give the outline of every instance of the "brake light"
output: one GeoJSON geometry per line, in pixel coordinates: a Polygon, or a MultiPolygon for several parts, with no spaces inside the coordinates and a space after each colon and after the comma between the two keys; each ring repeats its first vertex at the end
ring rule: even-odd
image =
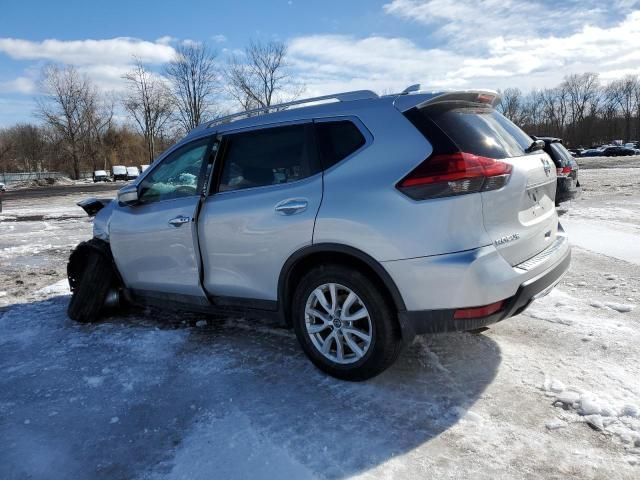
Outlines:
{"type": "Polygon", "coordinates": [[[564,166],[566,167],[557,168],[557,176],[561,176],[564,177],[568,176],[571,172],[572,170],[571,166],[564,166]]]}
{"type": "Polygon", "coordinates": [[[492,104],[494,101],[496,96],[492,94],[483,93],[479,93],[477,97],[477,102],[482,103],[488,104],[492,104]]]}
{"type": "Polygon", "coordinates": [[[503,307],[504,303],[504,300],[503,300],[487,305],[478,307],[459,309],[456,310],[454,314],[454,319],[469,319],[480,318],[488,316],[500,311],[503,307]]]}
{"type": "Polygon", "coordinates": [[[428,158],[398,183],[397,188],[410,197],[418,200],[464,194],[498,189],[506,184],[512,170],[512,165],[494,159],[463,152],[457,152],[446,154],[437,154],[428,158]]]}

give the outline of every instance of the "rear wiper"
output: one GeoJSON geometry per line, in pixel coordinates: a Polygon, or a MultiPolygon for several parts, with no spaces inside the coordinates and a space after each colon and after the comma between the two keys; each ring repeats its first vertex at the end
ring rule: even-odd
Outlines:
{"type": "Polygon", "coordinates": [[[531,153],[535,151],[542,150],[544,149],[545,143],[543,140],[535,139],[528,148],[525,149],[525,153],[531,153]]]}

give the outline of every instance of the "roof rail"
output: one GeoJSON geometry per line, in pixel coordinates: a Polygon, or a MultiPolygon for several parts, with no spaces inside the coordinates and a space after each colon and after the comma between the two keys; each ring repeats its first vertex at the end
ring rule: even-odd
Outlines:
{"type": "Polygon", "coordinates": [[[380,98],[377,94],[369,90],[360,90],[327,95],[281,103],[281,104],[267,106],[232,114],[217,118],[206,123],[206,128],[228,122],[232,120],[244,117],[248,117],[254,114],[264,113],[268,113],[272,110],[279,111],[295,105],[299,105],[327,100],[349,101],[380,98]]]}

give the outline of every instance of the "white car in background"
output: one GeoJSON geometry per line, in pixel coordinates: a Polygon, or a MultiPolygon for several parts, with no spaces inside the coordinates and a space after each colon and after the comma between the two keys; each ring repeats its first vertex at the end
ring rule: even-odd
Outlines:
{"type": "Polygon", "coordinates": [[[4,183],[0,182],[0,192],[5,192],[6,190],[6,185],[4,183]]]}
{"type": "Polygon", "coordinates": [[[140,168],[140,172],[143,173],[149,168],[149,165],[141,165],[140,168]]]}
{"type": "Polygon", "coordinates": [[[112,171],[113,177],[113,181],[123,180],[126,181],[127,179],[127,167],[123,166],[113,166],[112,171]]]}
{"type": "Polygon", "coordinates": [[[133,166],[131,167],[127,167],[126,170],[126,179],[129,180],[133,180],[137,178],[140,174],[138,167],[133,166]]]}

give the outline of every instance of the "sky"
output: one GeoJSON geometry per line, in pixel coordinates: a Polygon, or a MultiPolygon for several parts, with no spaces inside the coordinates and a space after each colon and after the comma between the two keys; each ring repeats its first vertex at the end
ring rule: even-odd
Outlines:
{"type": "Polygon", "coordinates": [[[91,2],[85,0],[43,1],[0,0],[0,127],[26,121],[34,121],[35,100],[42,94],[37,83],[43,66],[49,63],[74,65],[104,92],[122,92],[125,87],[122,75],[130,70],[134,56],[142,60],[150,69],[158,71],[172,58],[176,44],[192,41],[209,43],[217,52],[222,66],[230,54],[239,53],[250,40],[277,40],[287,43],[290,72],[306,86],[305,95],[311,96],[360,89],[382,92],[400,91],[410,84],[420,83],[425,90],[460,88],[484,88],[497,89],[516,86],[524,90],[557,85],[567,73],[598,72],[604,82],[629,74],[640,74],[640,0],[308,0],[216,1],[114,0],[91,2]]]}

